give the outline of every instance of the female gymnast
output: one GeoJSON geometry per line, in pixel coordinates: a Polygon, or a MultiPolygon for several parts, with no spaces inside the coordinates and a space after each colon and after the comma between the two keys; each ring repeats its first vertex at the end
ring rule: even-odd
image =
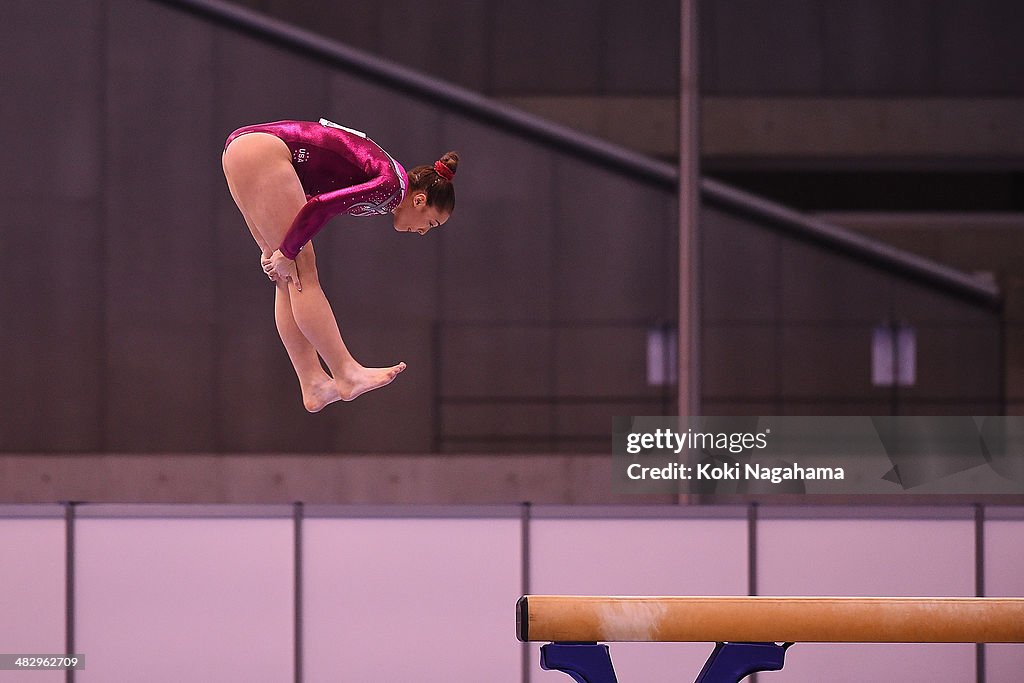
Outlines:
{"type": "Polygon", "coordinates": [[[363,216],[392,213],[394,230],[423,235],[446,222],[455,208],[453,180],[460,157],[451,151],[433,164],[415,167],[409,173],[365,134],[322,119],[318,122],[284,121],[243,127],[233,132],[227,140],[222,159],[225,177],[231,194],[261,251],[261,265],[268,278],[276,283],[275,318],[278,332],[298,377],[306,410],[316,413],[335,400],[349,401],[368,391],[385,386],[407,367],[404,362],[387,368],[365,368],[354,359],[344,343],[332,309],[319,283],[311,238],[322,229],[330,218],[341,213],[363,216]],[[325,372],[319,358],[323,358],[331,374],[325,372]]]}

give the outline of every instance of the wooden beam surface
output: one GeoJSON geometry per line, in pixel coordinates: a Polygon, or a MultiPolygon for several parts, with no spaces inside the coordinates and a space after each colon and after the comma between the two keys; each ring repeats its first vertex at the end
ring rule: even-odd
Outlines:
{"type": "Polygon", "coordinates": [[[674,642],[1024,642],[1024,598],[911,597],[751,597],[663,596],[659,597],[523,595],[517,606],[517,634],[521,641],[674,642]]]}

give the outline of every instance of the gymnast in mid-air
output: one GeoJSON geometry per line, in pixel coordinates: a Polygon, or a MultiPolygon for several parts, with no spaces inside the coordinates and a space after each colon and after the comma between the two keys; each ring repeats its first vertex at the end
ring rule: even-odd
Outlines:
{"type": "Polygon", "coordinates": [[[299,380],[304,406],[312,413],[337,400],[349,401],[368,391],[385,386],[407,367],[404,363],[384,368],[366,368],[357,362],[346,347],[332,309],[318,281],[312,239],[332,217],[342,213],[357,216],[392,214],[394,230],[423,235],[447,222],[455,205],[453,180],[460,157],[451,151],[431,165],[418,166],[408,171],[365,134],[322,119],[318,122],[281,121],[238,128],[228,137],[221,160],[229,190],[261,252],[261,266],[268,279],[276,283],[275,316],[277,329],[299,380]],[[331,374],[322,369],[321,356],[331,374]]]}

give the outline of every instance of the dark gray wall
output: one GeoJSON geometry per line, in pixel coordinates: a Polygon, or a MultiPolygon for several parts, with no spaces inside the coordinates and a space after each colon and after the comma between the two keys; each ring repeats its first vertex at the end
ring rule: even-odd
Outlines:
{"type": "MultiPolygon", "coordinates": [[[[673,320],[676,309],[676,211],[674,195],[397,93],[146,0],[12,2],[3,29],[8,106],[0,110],[4,133],[0,246],[7,267],[0,338],[0,451],[241,452],[605,451],[612,415],[674,412],[670,388],[646,386],[646,330],[673,320]],[[368,366],[406,360],[410,368],[394,385],[313,417],[303,412],[293,374],[273,327],[271,289],[258,269],[258,254],[220,176],[220,152],[227,133],[245,123],[324,115],[368,132],[407,165],[429,161],[448,148],[460,149],[459,209],[447,227],[424,238],[396,234],[386,219],[337,219],[316,239],[321,275],[351,349],[368,366]]],[[[864,388],[865,330],[891,311],[937,329],[922,347],[920,410],[988,413],[999,384],[989,363],[969,364],[962,357],[986,358],[993,345],[994,317],[719,212],[705,210],[705,413],[883,412],[885,397],[864,388]]]]}
{"type": "Polygon", "coordinates": [[[703,413],[710,415],[885,415],[990,415],[1003,413],[1000,314],[857,261],[720,208],[705,205],[702,215],[704,273],[702,280],[702,373],[703,413]],[[872,384],[871,353],[874,327],[896,322],[911,326],[917,335],[916,382],[912,387],[877,387],[872,384]]]}
{"type": "MultiPolygon", "coordinates": [[[[555,411],[550,392],[610,396],[636,393],[632,364],[609,364],[599,350],[622,345],[625,326],[674,311],[671,262],[675,199],[666,193],[423,103],[160,5],[138,0],[81,1],[60,6],[19,1],[5,30],[17,107],[5,107],[2,116],[11,163],[5,164],[3,250],[18,256],[13,276],[24,289],[4,292],[2,425],[0,449],[11,451],[424,451],[433,448],[439,422],[465,424],[481,414],[522,435],[552,425],[565,432],[589,416],[555,411]],[[292,372],[273,327],[272,291],[258,269],[258,253],[226,189],[219,166],[223,140],[238,125],[282,118],[316,118],[323,115],[367,131],[407,166],[430,161],[449,148],[462,152],[458,212],[446,228],[424,238],[394,233],[387,219],[337,219],[317,240],[321,276],[351,350],[367,366],[406,361],[410,369],[392,386],[316,416],[304,414],[292,372]],[[505,412],[500,401],[525,397],[535,407],[505,412]],[[585,335],[576,330],[579,320],[593,326],[585,335]],[[456,399],[439,405],[439,394],[456,399]]],[[[643,350],[638,335],[629,355],[643,350]]]]}
{"type": "Polygon", "coordinates": [[[756,0],[703,1],[703,12],[702,35],[707,36],[703,74],[707,91],[718,94],[781,94],[963,96],[1024,94],[1024,75],[1014,65],[1024,60],[1024,48],[1018,38],[1024,26],[1017,3],[1012,0],[981,0],[969,2],[954,0],[785,0],[767,3],[756,0]]]}
{"type": "Polygon", "coordinates": [[[469,0],[441,0],[434,2],[395,0],[373,3],[325,3],[312,0],[243,0],[242,4],[387,58],[491,95],[538,94],[590,94],[617,91],[632,93],[676,93],[678,53],[678,1],[649,0],[639,3],[580,0],[565,0],[494,3],[469,0]]]}
{"type": "MultiPolygon", "coordinates": [[[[704,0],[700,3],[701,83],[705,93],[735,96],[773,94],[830,95],[976,96],[1024,94],[1024,44],[1018,39],[1024,29],[1018,2],[1011,0],[704,0]]],[[[613,0],[537,0],[497,3],[468,0],[390,0],[374,3],[325,3],[314,0],[243,0],[242,4],[491,95],[675,95],[678,81],[678,0],[646,0],[630,3],[613,0]]]]}

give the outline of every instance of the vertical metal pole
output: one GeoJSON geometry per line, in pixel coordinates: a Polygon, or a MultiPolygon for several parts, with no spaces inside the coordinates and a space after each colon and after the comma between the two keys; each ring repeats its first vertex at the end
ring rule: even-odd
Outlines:
{"type": "MultiPolygon", "coordinates": [[[[71,657],[75,652],[75,516],[75,502],[66,502],[65,507],[65,612],[66,619],[65,652],[71,657]]],[[[75,672],[74,668],[68,668],[65,677],[66,683],[73,683],[75,679],[75,672]]]]}
{"type": "Polygon", "coordinates": [[[295,683],[302,683],[303,679],[303,567],[302,559],[303,553],[302,537],[304,514],[304,506],[302,502],[295,502],[293,506],[293,539],[294,603],[293,607],[294,613],[294,648],[293,657],[294,671],[293,676],[295,683]]]}
{"type": "MultiPolygon", "coordinates": [[[[695,416],[700,414],[699,336],[700,332],[699,283],[699,215],[700,211],[699,172],[700,141],[699,136],[699,114],[700,98],[698,78],[697,9],[698,0],[680,0],[679,142],[679,176],[678,199],[679,239],[677,366],[677,416],[695,416]]],[[[688,504],[696,497],[688,494],[679,494],[677,503],[688,504]]]]}
{"type": "MultiPolygon", "coordinates": [[[[975,535],[975,597],[984,597],[986,592],[985,583],[985,565],[984,561],[985,549],[984,531],[985,527],[985,507],[981,504],[976,504],[974,517],[975,535]]],[[[976,643],[976,683],[986,683],[985,643],[976,643]]]]}
{"type": "Polygon", "coordinates": [[[679,165],[679,222],[678,381],[678,414],[683,416],[700,414],[699,335],[699,202],[699,156],[700,152],[699,123],[700,94],[698,80],[697,9],[698,0],[680,0],[679,165]]]}
{"type": "MultiPolygon", "coordinates": [[[[530,502],[523,502],[520,509],[521,549],[521,595],[528,595],[530,591],[530,566],[531,562],[530,553],[530,528],[532,507],[530,502]]],[[[523,683],[530,683],[532,670],[531,661],[531,647],[529,642],[522,642],[521,647],[521,671],[523,683]]]]}
{"type": "MultiPolygon", "coordinates": [[[[748,565],[747,569],[748,587],[748,595],[757,596],[759,591],[758,584],[758,505],[755,501],[748,506],[747,524],[748,538],[748,565]]],[[[749,675],[749,683],[757,683],[758,677],[756,672],[749,675]]]]}
{"type": "Polygon", "coordinates": [[[758,520],[758,503],[751,503],[748,507],[747,523],[748,537],[748,565],[747,569],[748,583],[748,595],[753,596],[758,596],[757,569],[757,565],[758,547],[757,542],[758,520]]]}

